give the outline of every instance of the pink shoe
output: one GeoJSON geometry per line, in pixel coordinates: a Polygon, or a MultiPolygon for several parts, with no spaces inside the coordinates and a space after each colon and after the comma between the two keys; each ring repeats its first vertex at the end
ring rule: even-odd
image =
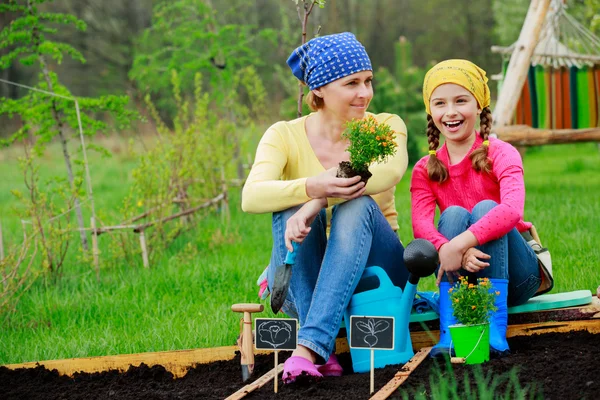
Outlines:
{"type": "Polygon", "coordinates": [[[323,376],[317,369],[315,365],[310,361],[302,357],[298,356],[292,356],[285,361],[284,366],[282,377],[284,383],[287,384],[295,382],[298,377],[302,375],[310,376],[316,378],[322,378],[323,376]]]}
{"type": "Polygon", "coordinates": [[[328,377],[336,376],[337,377],[343,375],[343,369],[339,363],[335,353],[332,353],[326,363],[322,365],[316,365],[317,369],[323,376],[328,377]]]}

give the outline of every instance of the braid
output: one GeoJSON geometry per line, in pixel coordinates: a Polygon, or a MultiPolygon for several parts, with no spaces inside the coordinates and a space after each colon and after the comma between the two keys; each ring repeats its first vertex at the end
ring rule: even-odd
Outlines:
{"type": "MultiPolygon", "coordinates": [[[[430,180],[441,183],[448,179],[448,172],[445,166],[437,157],[438,156],[431,154],[427,164],[427,169],[430,180]]],[[[427,127],[427,137],[430,151],[435,151],[439,146],[440,130],[436,127],[431,115],[427,115],[428,124],[427,127]]]]}
{"type": "MultiPolygon", "coordinates": [[[[472,152],[470,156],[473,168],[479,172],[491,173],[492,163],[488,156],[488,151],[489,145],[483,145],[472,152]]],[[[488,106],[482,110],[480,117],[480,135],[484,141],[487,141],[491,131],[492,121],[492,114],[488,106]]]]}

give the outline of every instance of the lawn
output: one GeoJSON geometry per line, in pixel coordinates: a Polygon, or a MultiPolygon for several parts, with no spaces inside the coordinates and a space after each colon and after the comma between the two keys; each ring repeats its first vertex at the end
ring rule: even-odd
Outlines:
{"type": "MultiPolygon", "coordinates": [[[[222,226],[220,215],[204,220],[198,229],[179,237],[173,245],[153,261],[150,269],[143,269],[141,258],[131,264],[121,260],[103,261],[98,283],[92,266],[80,261],[77,251],[71,251],[62,278],[57,280],[40,278],[23,297],[15,314],[0,324],[0,364],[52,359],[233,345],[239,329],[239,316],[229,310],[232,303],[257,302],[255,280],[268,262],[271,244],[269,215],[251,215],[242,213],[239,206],[240,188],[231,188],[231,221],[222,226]]],[[[544,245],[551,249],[556,283],[553,293],[587,288],[596,291],[600,252],[596,243],[600,210],[600,156],[596,144],[544,146],[529,150],[524,160],[527,191],[525,217],[536,225],[544,245]]],[[[125,146],[114,146],[112,159],[90,155],[96,209],[106,223],[120,222],[118,211],[125,195],[134,159],[125,146]]],[[[5,246],[15,243],[20,234],[21,224],[11,211],[16,204],[10,189],[22,189],[22,177],[17,167],[16,148],[0,152],[3,178],[0,182],[0,218],[5,238],[5,246]]],[[[411,239],[409,185],[410,170],[397,188],[396,202],[399,211],[400,235],[406,245],[411,239]]],[[[43,175],[63,174],[63,160],[55,148],[44,160],[43,175]]],[[[419,290],[434,290],[433,278],[425,278],[419,285],[419,290]]],[[[110,241],[101,235],[100,246],[103,255],[110,254],[110,241]]],[[[260,316],[271,316],[270,310],[260,316]]]]}

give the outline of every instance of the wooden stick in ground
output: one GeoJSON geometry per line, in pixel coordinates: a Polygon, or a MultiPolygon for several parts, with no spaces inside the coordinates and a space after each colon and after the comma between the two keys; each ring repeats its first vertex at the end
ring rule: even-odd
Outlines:
{"type": "Polygon", "coordinates": [[[241,399],[250,393],[262,387],[278,376],[283,370],[283,363],[281,363],[264,375],[252,383],[245,386],[240,389],[236,392],[230,396],[225,399],[227,400],[236,400],[241,399]]]}
{"type": "Polygon", "coordinates": [[[149,268],[149,260],[144,230],[142,230],[139,232],[141,248],[142,251],[143,265],[145,268],[149,268]]]}
{"type": "Polygon", "coordinates": [[[409,376],[428,355],[433,347],[425,347],[418,352],[403,366],[401,370],[397,372],[393,378],[373,396],[369,399],[374,400],[382,400],[386,399],[397,390],[397,389],[409,376]]]}
{"type": "Polygon", "coordinates": [[[92,237],[92,248],[93,260],[96,272],[96,276],[98,282],[99,280],[99,257],[98,240],[98,236],[96,232],[96,226],[95,219],[92,215],[91,219],[92,237]]]}
{"type": "MultiPolygon", "coordinates": [[[[277,393],[278,393],[278,376],[275,376],[274,379],[274,392],[277,393]]],[[[275,368],[278,364],[278,352],[276,349],[274,352],[274,360],[275,368]]]]}
{"type": "Polygon", "coordinates": [[[2,230],[2,226],[0,222],[0,261],[4,259],[5,255],[4,250],[3,239],[2,230]]]}

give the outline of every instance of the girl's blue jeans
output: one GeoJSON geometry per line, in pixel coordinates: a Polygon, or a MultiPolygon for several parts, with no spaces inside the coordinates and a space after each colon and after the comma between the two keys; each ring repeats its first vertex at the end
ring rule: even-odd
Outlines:
{"type": "MultiPolygon", "coordinates": [[[[382,267],[395,285],[403,288],[409,276],[403,262],[404,249],[396,233],[392,229],[376,202],[370,196],[364,196],[333,207],[329,238],[326,233],[327,222],[325,210],[321,210],[312,224],[310,233],[298,248],[295,263],[292,268],[292,276],[289,291],[282,309],[286,314],[299,320],[298,344],[313,350],[317,355],[327,360],[334,347],[337,334],[346,308],[366,266],[376,265],[382,267]]],[[[272,229],[274,242],[269,268],[267,274],[268,284],[272,287],[275,268],[283,264],[287,252],[284,241],[286,222],[301,206],[273,213],[272,229]]]]}
{"type": "MultiPolygon", "coordinates": [[[[541,280],[537,257],[534,252],[515,227],[503,237],[476,247],[492,257],[487,261],[491,265],[476,274],[477,277],[484,277],[498,279],[508,279],[509,283],[508,292],[508,305],[511,306],[525,303],[533,296],[539,287],[541,280]]],[[[447,208],[440,217],[438,225],[439,232],[450,240],[465,231],[498,204],[491,200],[484,200],[476,205],[471,212],[459,206],[452,206],[447,208]]],[[[469,275],[467,271],[460,269],[461,275],[469,275]]],[[[442,280],[447,281],[446,274],[442,280]]]]}

